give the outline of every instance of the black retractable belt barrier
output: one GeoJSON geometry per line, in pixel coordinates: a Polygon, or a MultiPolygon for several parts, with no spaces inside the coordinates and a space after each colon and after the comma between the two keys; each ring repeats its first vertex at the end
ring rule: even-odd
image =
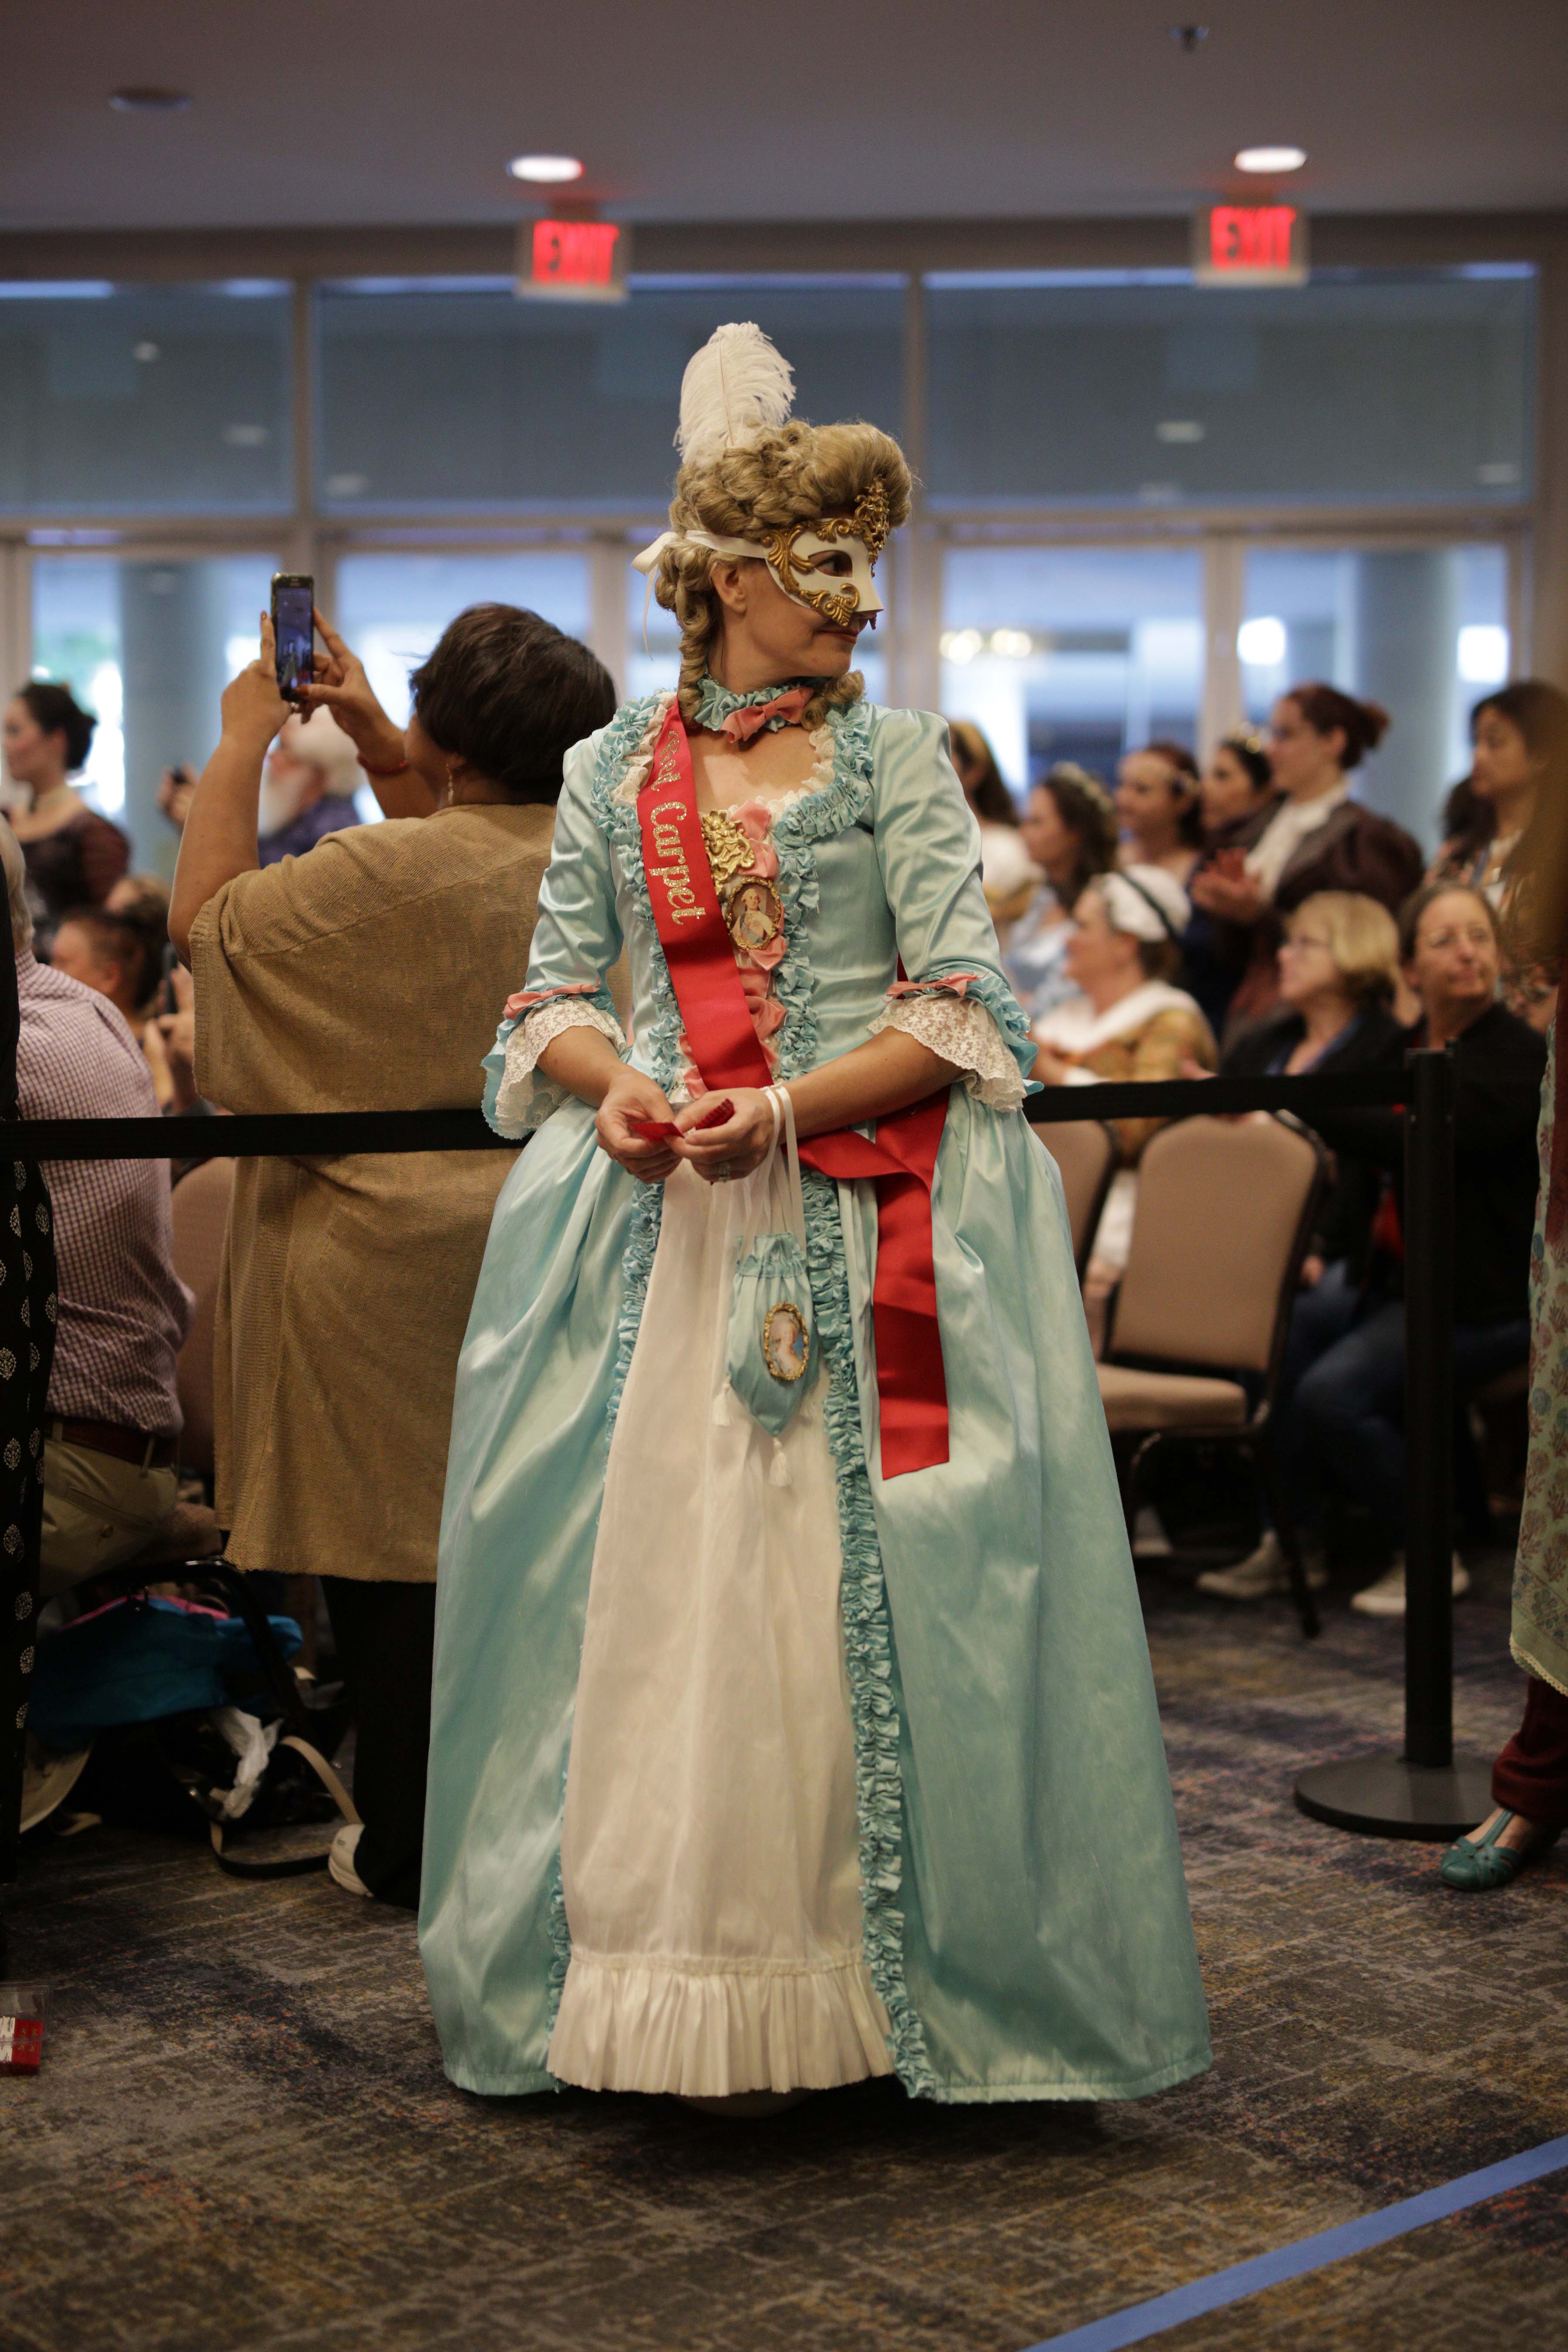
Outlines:
{"type": "MultiPolygon", "coordinates": [[[[1404,1754],[1312,1768],[1297,1783],[1300,1809],[1335,1825],[1390,1836],[1445,1838],[1474,1825],[1487,1811],[1484,1766],[1452,1759],[1452,1594],[1453,1066],[1443,1052],[1408,1055],[1406,1072],[1116,1083],[1044,1088],[1028,1098],[1025,1116],[1036,1126],[1129,1118],[1289,1112],[1310,1126],[1317,1111],[1405,1105],[1406,1412],[1409,1493],[1406,1635],[1406,1727],[1404,1754]]],[[[30,1160],[203,1160],[219,1157],[317,1157],[519,1148],[494,1135],[476,1108],[414,1111],[0,1122],[0,1155],[30,1160]]]]}

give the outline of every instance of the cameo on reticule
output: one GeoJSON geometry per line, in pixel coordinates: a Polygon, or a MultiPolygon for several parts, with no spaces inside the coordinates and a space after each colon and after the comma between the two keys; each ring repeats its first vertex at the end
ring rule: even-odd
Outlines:
{"type": "Polygon", "coordinates": [[[764,1363],[773,1379],[786,1384],[800,1381],[806,1371],[809,1354],[809,1333],[800,1308],[787,1300],[773,1305],[763,1317],[762,1340],[764,1363]]]}

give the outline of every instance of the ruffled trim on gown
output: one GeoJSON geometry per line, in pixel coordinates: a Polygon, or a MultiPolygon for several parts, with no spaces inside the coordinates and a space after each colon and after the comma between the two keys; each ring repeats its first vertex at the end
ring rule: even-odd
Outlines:
{"type": "Polygon", "coordinates": [[[546,2060],[552,2076],[589,2089],[714,2097],[754,2090],[824,2089],[895,2072],[888,2046],[889,2021],[859,1952],[811,1968],[792,1960],[737,1962],[689,1958],[664,1963],[595,1954],[574,1946],[546,2060]]]}

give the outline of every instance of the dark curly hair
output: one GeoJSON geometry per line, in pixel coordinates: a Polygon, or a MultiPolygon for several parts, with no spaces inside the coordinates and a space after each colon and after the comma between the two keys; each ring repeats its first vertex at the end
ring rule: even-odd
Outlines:
{"type": "Polygon", "coordinates": [[[411,677],[414,712],[438,751],[462,760],[519,803],[553,804],[560,795],[565,753],[613,717],[617,698],[610,674],[588,648],[531,611],[495,603],[468,607],[450,623],[430,654],[411,677]]]}
{"type": "Polygon", "coordinates": [[[1030,789],[1049,793],[1062,825],[1074,836],[1079,853],[1072,878],[1058,896],[1069,908],[1095,877],[1116,867],[1120,840],[1118,821],[1111,798],[1101,782],[1075,762],[1066,761],[1054,764],[1030,789]]]}
{"type": "Polygon", "coordinates": [[[16,698],[22,702],[44,734],[63,733],[66,740],[66,764],[68,772],[79,771],[87,760],[97,722],[93,715],[80,707],[67,685],[32,679],[19,688],[16,698]]]}

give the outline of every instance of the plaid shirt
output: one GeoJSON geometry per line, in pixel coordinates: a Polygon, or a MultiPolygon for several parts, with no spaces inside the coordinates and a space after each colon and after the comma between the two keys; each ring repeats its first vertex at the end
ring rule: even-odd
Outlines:
{"type": "MultiPolygon", "coordinates": [[[[190,1328],[195,1299],[173,1270],[169,1165],[144,1161],[49,1161],[43,1169],[54,1206],[59,1319],[47,1407],[51,1415],[94,1420],[157,1438],[177,1434],[183,1423],[175,1389],[175,1357],[190,1328]]],[[[146,1060],[121,1013],[102,996],[36,961],[29,949],[16,952],[20,1023],[16,1080],[23,1119],[157,1116],[158,1105],[146,1060]]]]}

